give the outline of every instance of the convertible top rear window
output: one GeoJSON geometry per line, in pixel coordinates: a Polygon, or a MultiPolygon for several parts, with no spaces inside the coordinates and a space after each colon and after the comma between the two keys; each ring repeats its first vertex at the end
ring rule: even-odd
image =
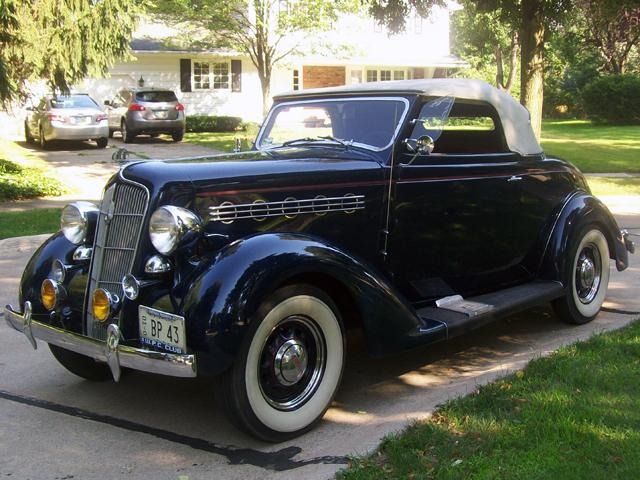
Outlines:
{"type": "Polygon", "coordinates": [[[425,102],[412,133],[412,139],[428,134],[434,141],[434,154],[472,154],[505,153],[509,152],[498,117],[497,112],[488,104],[483,102],[455,99],[452,105],[442,105],[442,99],[439,98],[425,102]]]}

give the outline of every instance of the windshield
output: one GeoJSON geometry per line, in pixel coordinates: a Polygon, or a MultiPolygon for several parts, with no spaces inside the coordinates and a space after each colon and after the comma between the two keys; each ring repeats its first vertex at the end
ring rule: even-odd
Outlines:
{"type": "Polygon", "coordinates": [[[267,149],[300,142],[305,143],[334,143],[360,146],[374,150],[382,150],[390,146],[408,107],[408,100],[400,98],[368,97],[370,98],[318,100],[285,103],[275,106],[271,112],[262,131],[259,136],[256,145],[258,149],[267,149]]]}
{"type": "Polygon", "coordinates": [[[99,108],[97,104],[87,95],[72,95],[70,96],[59,96],[50,99],[51,107],[56,109],[69,108],[99,108]]]}

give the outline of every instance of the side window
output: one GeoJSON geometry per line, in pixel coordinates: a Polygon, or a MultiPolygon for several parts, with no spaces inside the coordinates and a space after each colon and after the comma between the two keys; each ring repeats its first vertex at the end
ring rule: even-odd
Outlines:
{"type": "Polygon", "coordinates": [[[498,114],[492,106],[484,102],[456,99],[452,97],[445,97],[441,99],[431,100],[425,103],[412,131],[412,139],[428,134],[434,141],[434,148],[432,154],[485,154],[508,153],[498,114]],[[446,110],[446,103],[443,99],[450,99],[449,110],[446,110]]]}

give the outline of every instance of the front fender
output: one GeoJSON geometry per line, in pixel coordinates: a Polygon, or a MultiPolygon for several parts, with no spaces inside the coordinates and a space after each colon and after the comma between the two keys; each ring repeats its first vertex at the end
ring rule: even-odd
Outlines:
{"type": "Polygon", "coordinates": [[[570,246],[575,240],[580,230],[584,225],[593,224],[598,225],[607,239],[609,247],[611,259],[615,260],[618,271],[622,271],[628,267],[628,253],[619,227],[614,217],[600,200],[585,192],[573,196],[564,206],[557,219],[546,248],[541,270],[541,276],[546,279],[560,281],[566,286],[569,280],[566,276],[568,271],[567,264],[572,260],[566,256],[570,246]]]}
{"type": "Polygon", "coordinates": [[[254,312],[269,294],[292,278],[302,275],[319,274],[333,279],[348,291],[362,318],[369,349],[372,353],[379,355],[402,349],[403,334],[415,328],[420,322],[413,309],[373,267],[335,247],[314,238],[298,234],[273,233],[256,235],[233,243],[224,248],[191,284],[182,306],[183,313],[189,320],[190,328],[198,330],[195,336],[206,339],[206,350],[217,353],[216,357],[219,362],[224,351],[224,366],[218,365],[214,370],[221,370],[230,364],[254,312]]]}
{"type": "Polygon", "coordinates": [[[21,278],[19,293],[19,305],[22,306],[26,300],[32,303],[34,319],[38,319],[38,315],[43,315],[48,319],[48,314],[41,302],[40,295],[40,288],[42,283],[49,275],[53,261],[58,259],[67,265],[71,263],[74,250],[77,246],[67,240],[60,231],[46,240],[35,252],[27,264],[21,278]]]}

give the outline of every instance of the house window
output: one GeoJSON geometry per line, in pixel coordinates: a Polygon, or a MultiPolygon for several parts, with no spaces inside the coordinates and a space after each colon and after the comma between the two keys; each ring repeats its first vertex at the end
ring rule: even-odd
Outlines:
{"type": "Polygon", "coordinates": [[[193,62],[193,81],[194,89],[210,89],[210,74],[209,63],[197,62],[193,62]]]}
{"type": "Polygon", "coordinates": [[[226,62],[222,63],[213,63],[213,89],[228,89],[230,84],[229,79],[229,64],[226,62]]]}
{"type": "Polygon", "coordinates": [[[212,89],[230,89],[230,71],[229,62],[219,62],[215,63],[203,62],[193,62],[193,85],[195,90],[212,89]]]}
{"type": "Polygon", "coordinates": [[[295,91],[300,89],[299,74],[299,70],[295,69],[293,71],[293,90],[295,91]]]}
{"type": "Polygon", "coordinates": [[[350,73],[350,83],[353,84],[357,84],[362,83],[362,70],[352,70],[350,73]]]}
{"type": "Polygon", "coordinates": [[[382,81],[399,80],[403,80],[407,78],[406,70],[377,69],[367,69],[367,74],[366,78],[367,82],[374,82],[379,80],[382,81]]]}

